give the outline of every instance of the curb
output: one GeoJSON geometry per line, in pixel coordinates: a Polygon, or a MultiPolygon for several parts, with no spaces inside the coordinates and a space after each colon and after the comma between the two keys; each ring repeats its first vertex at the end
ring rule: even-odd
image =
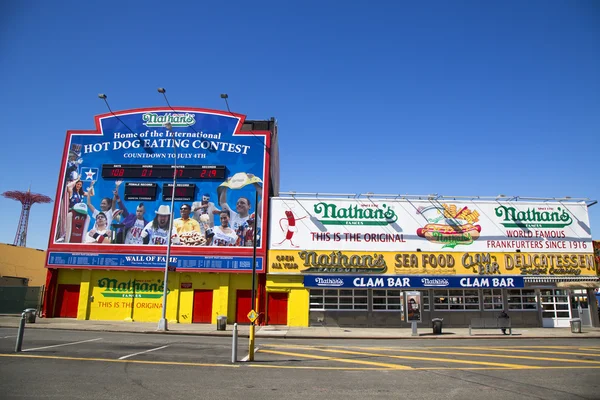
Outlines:
{"type": "MultiPolygon", "coordinates": [[[[279,339],[288,340],[292,339],[301,340],[306,339],[313,340],[322,339],[345,340],[445,340],[476,339],[474,340],[497,339],[519,340],[528,339],[537,340],[544,339],[600,339],[600,335],[596,334],[591,336],[576,336],[577,334],[570,336],[537,336],[501,335],[457,336],[451,333],[439,335],[426,334],[415,336],[346,336],[292,335],[261,335],[258,331],[254,338],[269,339],[279,339]]],[[[206,332],[164,331],[146,330],[141,331],[127,330],[101,329],[89,329],[65,327],[31,326],[33,324],[27,324],[27,328],[40,329],[63,330],[89,332],[104,332],[138,334],[153,334],[208,337],[232,337],[232,331],[223,331],[226,333],[206,332]]],[[[244,333],[242,334],[238,333],[238,338],[249,338],[249,334],[244,333]]],[[[17,328],[16,326],[0,325],[0,328],[17,328]]]]}

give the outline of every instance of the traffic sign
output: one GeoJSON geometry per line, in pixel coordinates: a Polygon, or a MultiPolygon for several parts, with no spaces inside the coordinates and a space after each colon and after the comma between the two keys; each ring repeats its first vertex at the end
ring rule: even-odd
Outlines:
{"type": "Polygon", "coordinates": [[[258,314],[253,310],[251,310],[247,315],[248,319],[253,323],[258,317],[258,314]]]}

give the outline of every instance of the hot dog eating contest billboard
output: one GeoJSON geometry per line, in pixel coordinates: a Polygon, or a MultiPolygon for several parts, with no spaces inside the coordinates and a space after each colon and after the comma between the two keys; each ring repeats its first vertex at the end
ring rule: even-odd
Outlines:
{"type": "Polygon", "coordinates": [[[47,268],[156,269],[165,267],[167,245],[170,234],[172,246],[169,265],[180,270],[247,272],[252,270],[254,236],[258,253],[256,269],[264,272],[265,243],[262,239],[268,203],[262,199],[268,196],[270,172],[269,167],[270,130],[243,132],[244,115],[226,112],[194,108],[150,108],[120,111],[95,117],[96,129],[91,131],[68,131],[60,171],[48,251],[47,268]],[[174,225],[169,229],[171,216],[174,225]]]}

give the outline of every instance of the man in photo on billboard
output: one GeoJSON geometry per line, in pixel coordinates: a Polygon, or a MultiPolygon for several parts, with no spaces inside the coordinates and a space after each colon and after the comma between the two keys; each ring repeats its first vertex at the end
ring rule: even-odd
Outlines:
{"type": "Polygon", "coordinates": [[[262,187],[260,179],[251,174],[245,174],[245,182],[234,182],[235,178],[243,174],[241,173],[236,174],[226,182],[217,188],[219,199],[219,204],[222,209],[230,211],[230,217],[229,226],[236,232],[237,236],[241,238],[247,233],[248,221],[251,217],[250,211],[252,206],[251,200],[247,197],[241,196],[237,199],[235,212],[227,203],[227,193],[229,188],[238,189],[247,185],[251,181],[261,199],[256,206],[256,211],[255,213],[258,217],[257,226],[260,226],[262,213],[262,187]]]}
{"type": "Polygon", "coordinates": [[[85,242],[92,244],[110,244],[111,242],[112,233],[109,228],[107,222],[107,217],[103,212],[99,212],[96,216],[96,222],[93,228],[87,234],[85,242]]]}
{"type": "Polygon", "coordinates": [[[118,193],[115,193],[115,198],[119,206],[119,210],[114,213],[120,212],[124,218],[121,223],[123,226],[117,235],[119,237],[124,237],[123,242],[125,244],[129,244],[140,245],[144,243],[141,235],[144,228],[149,222],[144,218],[145,212],[145,206],[143,202],[141,202],[137,205],[135,214],[129,213],[118,193]]]}
{"type": "Polygon", "coordinates": [[[174,220],[174,226],[179,236],[183,234],[183,233],[194,232],[194,231],[200,233],[201,231],[199,222],[194,219],[190,218],[191,208],[190,204],[182,204],[180,208],[180,218],[174,220]]]}
{"type": "Polygon", "coordinates": [[[193,202],[192,205],[193,218],[202,226],[203,222],[201,219],[201,215],[209,215],[208,223],[209,228],[214,228],[215,225],[214,220],[214,215],[220,214],[220,210],[216,207],[214,203],[210,201],[210,194],[206,193],[202,195],[202,201],[198,202],[193,202]]]}
{"type": "MultiPolygon", "coordinates": [[[[155,211],[156,215],[154,219],[144,227],[141,235],[144,244],[161,245],[167,245],[169,224],[171,216],[170,206],[166,205],[160,205],[157,211],[155,211]]],[[[180,242],[176,229],[173,227],[171,234],[172,244],[179,244],[180,242]]]]}

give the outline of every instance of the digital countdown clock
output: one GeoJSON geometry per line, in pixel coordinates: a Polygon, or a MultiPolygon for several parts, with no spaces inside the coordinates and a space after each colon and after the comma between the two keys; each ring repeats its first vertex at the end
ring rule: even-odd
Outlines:
{"type": "MultiPolygon", "coordinates": [[[[196,186],[195,184],[183,183],[184,184],[177,183],[175,190],[175,201],[193,201],[194,199],[196,186]]],[[[163,201],[171,201],[173,190],[173,185],[171,182],[170,184],[164,183],[162,190],[162,197],[163,201]]]]}
{"type": "MultiPolygon", "coordinates": [[[[144,178],[151,179],[173,178],[174,168],[172,165],[165,165],[107,164],[102,165],[102,178],[129,179],[129,178],[138,179],[144,178]]],[[[199,165],[178,165],[176,171],[177,179],[212,179],[217,180],[225,178],[225,166],[209,165],[211,166],[199,165]]]]}
{"type": "Polygon", "coordinates": [[[156,183],[134,182],[125,182],[124,196],[125,200],[152,201],[156,199],[157,190],[158,186],[156,183]]]}

